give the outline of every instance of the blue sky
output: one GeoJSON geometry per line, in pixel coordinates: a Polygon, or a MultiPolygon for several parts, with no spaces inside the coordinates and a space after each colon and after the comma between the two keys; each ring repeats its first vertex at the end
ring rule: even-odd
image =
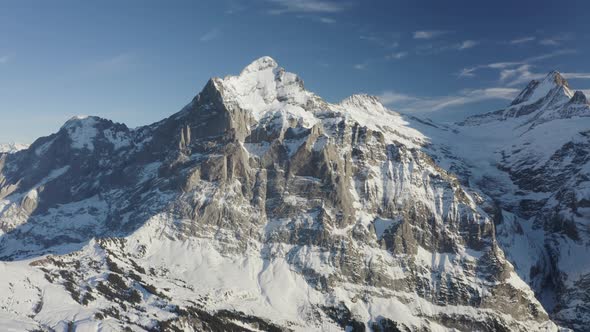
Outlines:
{"type": "Polygon", "coordinates": [[[353,93],[367,93],[380,96],[391,108],[434,118],[439,121],[456,121],[466,115],[502,108],[529,81],[555,68],[566,75],[574,89],[590,90],[590,21],[586,18],[590,8],[588,1],[571,1],[566,4],[556,1],[465,1],[321,0],[113,1],[55,1],[0,0],[0,141],[32,142],[35,138],[55,132],[70,117],[81,114],[102,116],[134,127],[159,120],[177,111],[202,89],[209,77],[236,74],[251,61],[268,54],[288,70],[300,74],[308,89],[335,103],[353,93]]]}

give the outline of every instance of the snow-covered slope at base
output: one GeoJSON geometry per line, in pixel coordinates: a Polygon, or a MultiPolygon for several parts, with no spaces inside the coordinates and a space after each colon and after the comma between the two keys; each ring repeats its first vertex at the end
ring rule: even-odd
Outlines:
{"type": "MultiPolygon", "coordinates": [[[[493,310],[454,305],[435,305],[414,293],[396,291],[348,283],[337,287],[326,293],[312,287],[300,273],[285,259],[294,247],[278,243],[263,248],[254,244],[245,251],[229,254],[218,240],[202,238],[173,239],[179,235],[169,226],[176,223],[162,215],[155,217],[128,238],[92,241],[80,251],[64,257],[52,256],[2,264],[0,268],[2,275],[0,306],[9,311],[0,320],[2,326],[16,330],[44,328],[57,331],[67,331],[69,327],[75,327],[77,331],[119,331],[126,327],[138,331],[175,317],[167,308],[199,306],[211,311],[231,310],[273,321],[296,331],[338,331],[342,329],[322,312],[321,308],[344,304],[355,319],[368,322],[387,317],[412,329],[435,331],[450,331],[447,327],[422,319],[442,315],[459,319],[466,316],[483,321],[496,314],[493,310]],[[118,279],[111,276],[120,275],[137,290],[140,301],[126,310],[126,325],[115,319],[96,320],[96,316],[111,312],[117,305],[117,299],[108,299],[109,292],[101,293],[105,285],[118,279]],[[89,299],[91,304],[78,302],[78,297],[89,299]],[[78,294],[78,289],[88,290],[78,294]]],[[[435,265],[453,268],[452,258],[439,256],[420,249],[417,260],[433,269],[435,265]]],[[[326,256],[320,248],[301,251],[299,259],[319,268],[327,268],[326,256]]],[[[398,264],[385,249],[365,248],[372,259],[383,259],[394,265],[398,264]]],[[[531,321],[524,325],[539,331],[555,331],[555,326],[550,322],[540,323],[531,321]]],[[[530,292],[525,284],[514,274],[510,279],[517,288],[530,292]]],[[[256,325],[241,324],[244,328],[255,331],[256,325]]],[[[505,314],[503,320],[512,321],[511,317],[505,314]]],[[[397,273],[404,276],[401,267],[397,273]]]]}

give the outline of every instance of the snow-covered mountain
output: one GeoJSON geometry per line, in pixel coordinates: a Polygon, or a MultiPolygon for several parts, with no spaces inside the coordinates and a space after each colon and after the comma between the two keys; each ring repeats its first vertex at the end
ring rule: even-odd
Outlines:
{"type": "Polygon", "coordinates": [[[3,153],[14,153],[28,148],[28,145],[26,144],[12,142],[10,143],[0,143],[0,154],[3,153]]]}
{"type": "Polygon", "coordinates": [[[213,78],[183,110],[157,123],[134,129],[97,117],[76,117],[67,122],[56,134],[38,139],[26,150],[0,156],[0,295],[0,325],[15,330],[192,331],[307,331],[311,330],[388,331],[558,331],[558,325],[578,328],[587,318],[584,262],[576,263],[586,247],[588,184],[586,155],[587,141],[571,130],[551,142],[561,158],[534,159],[539,143],[546,126],[563,121],[583,126],[585,112],[578,99],[557,76],[529,86],[505,112],[473,118],[458,126],[442,126],[387,110],[374,96],[354,95],[335,105],[306,90],[300,77],[284,70],[272,58],[264,57],[247,66],[237,77],[213,78]],[[553,166],[552,181],[530,171],[553,166]],[[556,219],[546,219],[546,210],[557,209],[556,219]],[[560,184],[565,177],[573,183],[560,184]],[[511,111],[533,107],[532,111],[511,111]]]}
{"type": "MultiPolygon", "coordinates": [[[[497,228],[498,239],[516,267],[521,277],[531,285],[546,308],[555,320],[580,331],[588,330],[590,321],[590,306],[587,300],[590,296],[590,262],[587,258],[590,251],[590,106],[583,92],[571,90],[566,80],[558,72],[551,72],[544,80],[531,82],[506,110],[469,118],[462,125],[462,130],[472,136],[476,136],[483,132],[497,137],[495,146],[488,150],[502,172],[509,175],[511,189],[504,188],[504,193],[494,189],[489,192],[504,210],[504,220],[497,228]]],[[[479,186],[484,190],[501,182],[493,181],[479,186]]]]}
{"type": "Polygon", "coordinates": [[[533,290],[554,321],[578,331],[587,331],[590,320],[590,308],[586,303],[590,291],[585,280],[590,278],[590,263],[586,258],[590,252],[588,232],[590,225],[589,202],[590,192],[590,140],[590,107],[582,91],[572,91],[567,81],[557,72],[551,72],[543,80],[531,82],[506,109],[470,117],[457,125],[446,127],[411,118],[411,126],[418,129],[430,138],[429,154],[442,166],[458,175],[463,184],[474,190],[479,190],[486,201],[491,202],[500,213],[495,221],[497,240],[519,275],[533,290]]]}
{"type": "Polygon", "coordinates": [[[582,91],[573,92],[570,88],[568,83],[558,72],[552,71],[542,81],[535,80],[531,81],[527,86],[506,109],[482,115],[478,115],[470,117],[461,124],[466,125],[479,125],[492,123],[496,121],[517,121],[522,126],[533,127],[552,120],[556,120],[590,116],[590,106],[586,97],[582,91]]]}

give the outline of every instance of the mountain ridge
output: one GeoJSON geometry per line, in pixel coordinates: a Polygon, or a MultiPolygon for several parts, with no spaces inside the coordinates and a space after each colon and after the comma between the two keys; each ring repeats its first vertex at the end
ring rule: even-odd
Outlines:
{"type": "Polygon", "coordinates": [[[590,106],[587,101],[585,94],[579,90],[574,92],[570,89],[569,84],[558,71],[552,71],[542,80],[532,80],[527,86],[511,103],[506,109],[470,116],[463,121],[458,123],[460,125],[475,125],[498,120],[507,120],[513,118],[523,118],[528,117],[528,121],[523,124],[533,126],[555,119],[578,116],[586,116],[590,115],[590,106]]]}
{"type": "Polygon", "coordinates": [[[0,143],[0,153],[14,153],[24,149],[28,148],[28,144],[13,142],[9,142],[11,143],[0,143]]]}

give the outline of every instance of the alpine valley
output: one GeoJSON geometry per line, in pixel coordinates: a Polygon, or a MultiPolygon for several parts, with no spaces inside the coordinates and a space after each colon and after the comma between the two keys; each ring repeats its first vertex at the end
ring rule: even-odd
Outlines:
{"type": "Polygon", "coordinates": [[[354,95],[335,105],[304,89],[303,81],[266,56],[248,65],[238,76],[211,79],[197,96],[179,112],[159,122],[135,129],[97,117],[74,117],[55,134],[37,139],[30,147],[13,147],[0,154],[0,325],[3,331],[526,331],[590,331],[590,105],[582,91],[574,92],[560,74],[552,71],[543,80],[532,81],[506,109],[467,118],[458,124],[444,125],[386,109],[375,96],[354,95]]]}

